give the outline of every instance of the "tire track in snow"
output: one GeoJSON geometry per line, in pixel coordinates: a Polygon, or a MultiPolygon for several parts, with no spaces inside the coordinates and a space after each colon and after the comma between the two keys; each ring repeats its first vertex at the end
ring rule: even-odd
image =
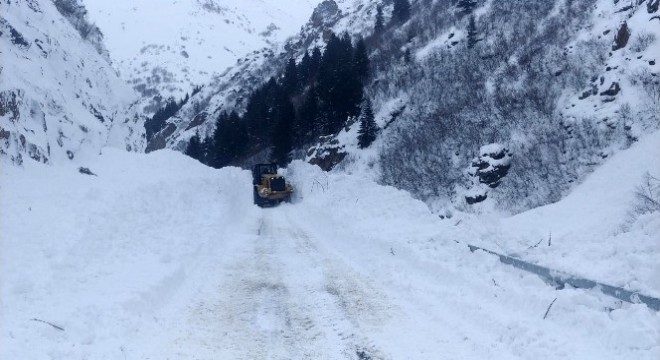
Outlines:
{"type": "Polygon", "coordinates": [[[284,223],[290,237],[294,242],[295,251],[304,256],[308,263],[305,268],[318,270],[319,281],[314,284],[315,288],[310,290],[315,296],[309,299],[307,306],[310,313],[317,313],[318,326],[327,332],[331,330],[331,334],[327,335],[329,339],[333,339],[336,350],[340,350],[341,358],[354,359],[384,359],[389,358],[379,351],[367,334],[369,330],[363,329],[368,326],[372,331],[389,320],[394,309],[387,301],[387,297],[366,279],[346,264],[337,259],[334,255],[321,252],[316,244],[320,240],[313,237],[291,221],[295,213],[292,207],[287,206],[280,208],[282,214],[280,221],[284,223]]]}
{"type": "Polygon", "coordinates": [[[364,325],[374,326],[387,319],[388,306],[383,304],[384,296],[344,264],[337,263],[318,251],[313,239],[300,229],[293,226],[283,215],[287,213],[282,206],[279,210],[263,209],[261,222],[255,231],[256,235],[246,237],[246,242],[230,265],[221,268],[215,294],[206,294],[189,309],[188,324],[194,331],[177,339],[179,358],[193,355],[197,358],[274,359],[385,359],[362,329],[364,325]],[[199,354],[199,348],[205,349],[206,354],[199,354]],[[186,354],[186,348],[191,349],[191,354],[186,354]]]}
{"type": "MultiPolygon", "coordinates": [[[[430,239],[432,243],[442,247],[434,250],[426,248],[424,243],[412,243],[389,239],[387,233],[366,235],[341,218],[334,218],[326,207],[299,206],[291,208],[290,220],[316,238],[319,251],[340,262],[351,264],[353,269],[374,279],[374,287],[389,295],[391,301],[400,307],[391,321],[367,330],[370,337],[376,340],[376,347],[386,351],[394,358],[437,358],[441,353],[443,358],[501,358],[512,359],[537,357],[544,358],[555,357],[582,358],[589,357],[593,349],[602,348],[602,341],[608,335],[594,336],[589,330],[594,327],[606,328],[611,320],[604,310],[612,301],[577,290],[569,290],[559,293],[548,287],[535,276],[522,274],[501,264],[495,259],[471,254],[468,249],[456,245],[450,240],[430,239]],[[554,297],[559,297],[559,311],[572,316],[543,319],[543,314],[554,297]],[[562,308],[562,299],[581,304],[579,308],[573,309],[562,308]],[[393,243],[396,248],[396,255],[388,253],[393,243]],[[582,324],[585,319],[597,321],[593,324],[582,324]]],[[[602,350],[603,358],[617,358],[602,350]]]]}

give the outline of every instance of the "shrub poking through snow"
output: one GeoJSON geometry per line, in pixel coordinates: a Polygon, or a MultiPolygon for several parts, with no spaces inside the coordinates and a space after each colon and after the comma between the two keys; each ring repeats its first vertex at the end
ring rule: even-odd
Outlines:
{"type": "Polygon", "coordinates": [[[652,213],[660,211],[660,179],[648,173],[645,173],[642,185],[638,186],[635,192],[636,200],[634,210],[635,214],[643,214],[652,213]]]}

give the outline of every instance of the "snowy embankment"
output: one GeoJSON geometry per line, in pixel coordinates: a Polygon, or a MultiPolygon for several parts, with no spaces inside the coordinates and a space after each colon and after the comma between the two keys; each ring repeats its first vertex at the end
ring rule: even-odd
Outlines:
{"type": "Polygon", "coordinates": [[[425,358],[500,359],[559,358],[590,359],[657,359],[660,352],[660,315],[639,304],[620,303],[594,290],[555,290],[536,277],[501,264],[496,258],[481,252],[472,253],[454,236],[462,231],[467,238],[471,231],[452,225],[451,231],[419,201],[402,191],[378,185],[360,176],[322,173],[318,168],[296,161],[286,173],[298,190],[293,203],[266,210],[252,206],[250,173],[232,168],[213,170],[173,152],[163,151],[144,156],[108,150],[89,168],[99,176],[82,175],[70,167],[48,167],[26,164],[25,168],[2,167],[0,198],[0,267],[1,273],[0,358],[189,359],[301,359],[420,359],[425,358]]]}
{"type": "Polygon", "coordinates": [[[660,131],[644,138],[627,150],[619,152],[592,173],[565,198],[557,203],[537,208],[509,218],[466,217],[455,227],[456,219],[444,224],[446,231],[460,241],[484,247],[494,251],[515,256],[545,266],[650,296],[660,297],[660,218],[657,213],[638,214],[636,208],[640,207],[636,193],[645,186],[645,177],[647,173],[656,178],[660,178],[660,131]]]}

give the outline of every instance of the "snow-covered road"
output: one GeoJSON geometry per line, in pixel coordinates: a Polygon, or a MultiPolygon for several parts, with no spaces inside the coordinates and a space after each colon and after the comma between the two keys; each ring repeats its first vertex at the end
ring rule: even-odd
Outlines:
{"type": "Polygon", "coordinates": [[[0,359],[63,359],[481,359],[657,359],[660,352],[660,316],[643,305],[623,304],[596,291],[568,289],[558,291],[544,283],[537,277],[503,265],[496,258],[482,252],[472,253],[445,230],[440,220],[405,192],[377,185],[364,178],[342,174],[328,175],[309,165],[295,162],[286,173],[298,190],[294,203],[263,210],[251,204],[250,173],[237,169],[212,170],[170,151],[139,155],[107,150],[92,169],[99,177],[78,174],[73,168],[28,167],[4,171],[1,192],[1,268],[0,359]],[[46,321],[65,329],[60,330],[32,318],[46,321]]]}
{"type": "Polygon", "coordinates": [[[351,358],[358,352],[378,353],[360,324],[378,326],[390,318],[393,307],[381,293],[365,278],[334,258],[332,254],[320,251],[315,240],[290,222],[291,208],[262,210],[255,229],[234,237],[240,244],[233,251],[231,260],[218,265],[213,277],[207,277],[212,285],[187,308],[187,319],[194,330],[177,334],[169,346],[160,348],[162,355],[177,353],[177,358],[224,358],[247,359],[351,358]],[[206,356],[201,356],[199,347],[203,343],[206,356]]]}

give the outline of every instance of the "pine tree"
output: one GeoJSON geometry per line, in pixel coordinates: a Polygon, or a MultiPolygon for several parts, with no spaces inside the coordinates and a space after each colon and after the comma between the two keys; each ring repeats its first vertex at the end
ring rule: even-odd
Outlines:
{"type": "Polygon", "coordinates": [[[312,86],[309,90],[300,108],[300,114],[298,119],[297,132],[296,136],[298,140],[298,145],[303,145],[316,136],[320,134],[321,130],[318,121],[318,101],[316,93],[316,89],[312,86]]]}
{"type": "Polygon", "coordinates": [[[285,71],[283,82],[283,87],[285,92],[289,95],[293,95],[297,93],[299,88],[298,71],[295,59],[291,58],[288,62],[285,71]]]}
{"type": "Polygon", "coordinates": [[[374,28],[374,33],[376,34],[380,34],[383,32],[384,28],[384,20],[382,6],[378,5],[380,6],[377,6],[377,10],[374,28]]]}
{"type": "Polygon", "coordinates": [[[377,126],[372,108],[371,102],[368,98],[364,103],[362,112],[360,116],[360,127],[358,133],[358,142],[359,146],[363,149],[368,147],[372,144],[376,137],[378,130],[378,126],[377,126]]]}
{"type": "Polygon", "coordinates": [[[478,35],[475,22],[475,18],[473,14],[469,19],[467,31],[467,45],[469,49],[471,49],[482,39],[478,39],[478,35]]]}
{"type": "Polygon", "coordinates": [[[369,67],[370,65],[366,45],[364,39],[360,38],[357,42],[355,48],[353,59],[354,67],[355,72],[363,84],[369,77],[369,67]]]}
{"type": "Polygon", "coordinates": [[[306,51],[298,67],[298,78],[300,85],[301,89],[304,89],[306,85],[307,85],[311,78],[312,68],[312,60],[310,55],[308,51],[306,51]]]}
{"type": "Polygon", "coordinates": [[[465,15],[472,14],[473,11],[477,4],[475,0],[459,0],[456,6],[459,10],[460,15],[465,15]]]}
{"type": "Polygon", "coordinates": [[[313,78],[318,73],[322,59],[323,55],[319,47],[315,47],[312,51],[311,58],[311,72],[313,78]]]}
{"type": "Polygon", "coordinates": [[[260,87],[249,97],[243,119],[248,128],[249,140],[251,146],[255,145],[264,144],[270,139],[272,126],[275,121],[274,115],[275,99],[284,91],[273,77],[269,81],[260,87]]]}
{"type": "Polygon", "coordinates": [[[200,161],[204,164],[208,166],[211,166],[211,162],[210,160],[212,151],[213,151],[212,145],[213,143],[213,138],[209,136],[209,137],[204,138],[201,143],[201,147],[202,153],[200,161]]]}
{"type": "Polygon", "coordinates": [[[229,162],[227,154],[226,141],[227,143],[226,136],[228,132],[226,128],[226,124],[228,121],[228,116],[226,112],[222,112],[216,121],[216,127],[213,134],[212,150],[210,156],[211,167],[220,168],[226,166],[229,162]]]}
{"type": "Polygon", "coordinates": [[[293,104],[287,99],[283,97],[282,102],[280,105],[278,117],[272,136],[272,146],[271,161],[276,163],[280,166],[284,167],[291,161],[290,154],[292,147],[292,126],[295,116],[295,110],[293,104]]]}
{"type": "Polygon", "coordinates": [[[245,123],[236,112],[229,114],[222,112],[216,122],[216,128],[213,137],[212,166],[218,168],[223,167],[235,162],[244,153],[248,139],[245,123]]]}
{"type": "Polygon", "coordinates": [[[406,64],[408,64],[412,62],[412,54],[410,48],[406,48],[405,52],[404,53],[404,60],[406,64]]]}
{"type": "Polygon", "coordinates": [[[190,140],[185,151],[186,155],[197,160],[202,161],[203,159],[203,150],[200,138],[199,133],[196,133],[190,140]]]}
{"type": "Polygon", "coordinates": [[[407,0],[394,0],[394,6],[392,14],[394,20],[398,21],[402,23],[408,20],[410,16],[410,2],[407,0]]]}

